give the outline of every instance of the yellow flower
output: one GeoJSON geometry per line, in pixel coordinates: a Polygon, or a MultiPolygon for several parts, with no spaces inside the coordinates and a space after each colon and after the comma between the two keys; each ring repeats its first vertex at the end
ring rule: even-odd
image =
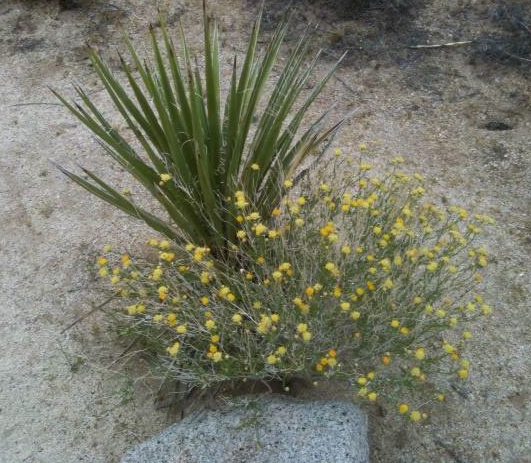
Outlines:
{"type": "Polygon", "coordinates": [[[438,267],[438,263],[436,262],[430,262],[426,267],[428,271],[433,272],[435,272],[436,271],[438,267]]]}
{"type": "Polygon", "coordinates": [[[280,320],[280,315],[279,315],[275,313],[273,313],[270,318],[271,318],[272,322],[274,323],[278,323],[280,320]]]}
{"type": "Polygon", "coordinates": [[[206,329],[210,331],[214,330],[216,328],[216,324],[214,320],[210,319],[208,319],[207,321],[206,319],[205,325],[206,329]]]}
{"type": "Polygon", "coordinates": [[[373,227],[373,233],[377,236],[381,235],[382,231],[382,228],[380,226],[377,226],[373,227]]]}
{"type": "Polygon", "coordinates": [[[337,277],[340,273],[339,270],[335,264],[331,262],[329,262],[325,264],[325,269],[328,271],[333,275],[337,277]]]}
{"type": "Polygon", "coordinates": [[[262,315],[261,319],[257,326],[257,332],[264,335],[268,333],[270,330],[272,325],[272,321],[270,317],[263,315],[262,315]]]}
{"type": "Polygon", "coordinates": [[[391,321],[391,327],[396,328],[398,328],[400,326],[400,322],[397,320],[395,319],[391,321]]]}
{"type": "Polygon", "coordinates": [[[104,257],[99,257],[97,261],[98,266],[103,267],[107,265],[109,261],[108,260],[108,259],[104,257]]]}
{"type": "Polygon", "coordinates": [[[352,311],[351,313],[351,317],[353,320],[357,320],[361,317],[361,313],[357,311],[352,311]]]}
{"type": "Polygon", "coordinates": [[[307,332],[308,328],[308,325],[305,323],[301,323],[297,325],[297,332],[301,334],[302,333],[307,332]]]}
{"type": "Polygon", "coordinates": [[[401,329],[400,327],[400,333],[405,336],[406,336],[410,334],[410,329],[406,327],[402,327],[401,329]]]}
{"type": "Polygon", "coordinates": [[[466,380],[469,376],[469,372],[468,370],[463,368],[458,371],[458,375],[460,379],[466,380]]]}
{"type": "Polygon", "coordinates": [[[128,315],[132,316],[136,315],[137,311],[137,306],[135,305],[131,305],[126,308],[127,310],[128,315]]]}
{"type": "Polygon", "coordinates": [[[252,163],[254,164],[251,164],[250,168],[252,169],[250,170],[256,171],[260,170],[260,166],[256,163],[252,163]]]}
{"type": "Polygon", "coordinates": [[[279,271],[275,271],[272,273],[272,277],[276,282],[280,282],[281,281],[283,276],[281,272],[279,271]]]}
{"type": "Polygon", "coordinates": [[[297,218],[294,222],[297,227],[300,227],[304,225],[304,220],[301,218],[297,218]]]}
{"type": "Polygon", "coordinates": [[[208,272],[202,272],[200,276],[200,280],[202,284],[207,285],[211,282],[212,278],[210,273],[208,272]]]}
{"type": "Polygon", "coordinates": [[[370,392],[367,396],[368,400],[372,402],[376,401],[378,396],[376,392],[370,392]]]}
{"type": "Polygon", "coordinates": [[[339,236],[337,234],[333,233],[329,235],[328,238],[327,238],[330,243],[335,243],[339,240],[339,236]]]}
{"type": "Polygon", "coordinates": [[[270,365],[274,365],[279,362],[280,359],[274,355],[272,354],[267,357],[267,363],[270,365]]]}
{"type": "Polygon", "coordinates": [[[412,413],[411,411],[410,417],[411,421],[415,422],[419,422],[422,418],[422,414],[418,411],[413,411],[412,413]]]}
{"type": "Polygon", "coordinates": [[[176,357],[179,352],[180,348],[180,344],[179,342],[175,342],[172,346],[168,347],[167,350],[168,354],[172,357],[176,357]]]}
{"type": "Polygon", "coordinates": [[[200,301],[202,305],[207,306],[209,303],[209,298],[205,296],[204,296],[200,298],[200,301]]]}
{"type": "Polygon", "coordinates": [[[168,173],[164,173],[160,174],[160,180],[159,184],[162,185],[163,185],[168,182],[172,179],[172,175],[168,173]]]}
{"type": "Polygon", "coordinates": [[[336,299],[337,298],[341,297],[342,293],[342,289],[340,287],[336,286],[333,291],[333,295],[336,299]]]}
{"type": "Polygon", "coordinates": [[[175,313],[169,313],[166,318],[166,322],[168,325],[173,327],[174,326],[177,324],[177,317],[175,313]]]}
{"type": "Polygon", "coordinates": [[[284,187],[287,189],[289,189],[293,187],[293,181],[292,179],[288,179],[284,181],[284,187]]]}
{"type": "Polygon", "coordinates": [[[115,285],[119,283],[121,279],[120,280],[120,276],[116,275],[115,275],[111,278],[111,282],[114,286],[115,285]]]}
{"type": "Polygon", "coordinates": [[[312,298],[314,296],[315,292],[315,288],[311,287],[307,287],[309,288],[306,288],[305,293],[308,298],[312,298]]]}
{"type": "Polygon", "coordinates": [[[159,298],[163,303],[168,297],[169,289],[165,286],[160,286],[158,289],[159,298]]]}
{"type": "Polygon", "coordinates": [[[367,378],[363,377],[359,377],[361,378],[358,378],[357,382],[360,386],[364,386],[366,385],[368,381],[367,378]]]}
{"type": "Polygon", "coordinates": [[[481,307],[482,313],[487,316],[492,314],[492,309],[489,305],[485,304],[484,303],[481,307]]]}
{"type": "Polygon", "coordinates": [[[239,230],[236,234],[237,238],[241,240],[243,240],[245,239],[247,235],[245,231],[243,230],[239,230]]]}
{"type": "Polygon", "coordinates": [[[151,277],[151,279],[155,281],[159,281],[163,275],[163,271],[161,267],[156,267],[153,271],[151,277]]]}
{"type": "Polygon", "coordinates": [[[177,333],[181,334],[185,334],[187,333],[187,329],[186,325],[180,325],[176,327],[176,329],[177,333]]]}
{"type": "Polygon", "coordinates": [[[302,338],[304,342],[309,342],[312,338],[312,334],[308,331],[306,331],[302,333],[302,338]]]}
{"type": "Polygon", "coordinates": [[[256,236],[260,236],[267,232],[267,230],[268,230],[266,226],[260,223],[258,224],[257,224],[254,230],[256,235],[256,236]]]}
{"type": "Polygon", "coordinates": [[[171,245],[169,241],[165,240],[161,240],[163,241],[160,241],[159,246],[158,244],[159,249],[163,250],[167,250],[170,249],[171,245]]]}
{"type": "Polygon", "coordinates": [[[109,272],[107,268],[105,267],[101,268],[100,268],[98,273],[100,277],[105,277],[109,275],[109,272]]]}
{"type": "Polygon", "coordinates": [[[445,342],[443,345],[443,349],[444,349],[446,353],[451,354],[453,354],[455,351],[455,347],[454,347],[448,343],[445,342]]]}
{"type": "Polygon", "coordinates": [[[415,357],[419,360],[424,360],[426,356],[426,353],[424,348],[418,348],[415,352],[415,357]]]}
{"type": "Polygon", "coordinates": [[[232,317],[232,321],[234,324],[241,325],[242,321],[243,318],[241,314],[234,314],[232,317]]]}
{"type": "Polygon", "coordinates": [[[352,251],[352,248],[350,246],[346,245],[344,245],[343,247],[342,245],[341,252],[345,255],[350,255],[352,251]]]}
{"type": "Polygon", "coordinates": [[[386,279],[383,285],[383,288],[387,290],[389,290],[393,288],[394,286],[394,284],[392,280],[388,278],[389,279],[386,279]]]}
{"type": "Polygon", "coordinates": [[[154,314],[153,321],[155,323],[160,323],[162,322],[164,317],[163,316],[162,314],[156,314],[155,316],[154,314]]]}
{"type": "Polygon", "coordinates": [[[409,406],[407,404],[403,403],[399,405],[399,413],[402,414],[407,414],[409,410],[409,406]]]}
{"type": "Polygon", "coordinates": [[[132,262],[132,261],[129,255],[126,254],[121,257],[121,261],[123,268],[128,268],[131,266],[132,262]]]}
{"type": "Polygon", "coordinates": [[[216,363],[222,360],[222,353],[218,351],[218,352],[213,353],[211,356],[212,361],[214,361],[216,363]]]}
{"type": "Polygon", "coordinates": [[[274,230],[270,230],[268,234],[268,237],[271,239],[275,239],[279,237],[280,235],[280,233],[278,231],[274,230]]]}
{"type": "Polygon", "coordinates": [[[321,236],[325,237],[325,238],[332,234],[333,234],[336,232],[336,228],[334,224],[332,222],[328,222],[326,226],[320,229],[320,232],[321,236]]]}
{"type": "Polygon", "coordinates": [[[195,248],[193,257],[194,261],[199,262],[203,261],[205,257],[209,254],[210,250],[208,247],[199,247],[195,248]]]}
{"type": "Polygon", "coordinates": [[[287,348],[284,346],[279,346],[276,351],[276,354],[280,356],[282,356],[286,354],[287,352],[287,348]]]}
{"type": "Polygon", "coordinates": [[[348,311],[349,310],[351,305],[349,304],[351,303],[345,302],[341,302],[340,304],[341,310],[346,311],[348,311]]]}

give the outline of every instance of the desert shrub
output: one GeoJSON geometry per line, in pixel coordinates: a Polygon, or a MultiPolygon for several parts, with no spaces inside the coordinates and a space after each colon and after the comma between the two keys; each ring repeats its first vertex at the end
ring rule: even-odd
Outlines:
{"type": "Polygon", "coordinates": [[[322,131],[323,117],[319,117],[297,136],[308,109],[332,74],[336,66],[302,98],[317,63],[317,56],[309,65],[304,64],[308,50],[309,34],[303,34],[279,71],[279,76],[266,102],[262,98],[288,27],[287,20],[281,23],[263,53],[259,53],[258,44],[261,13],[254,25],[241,69],[234,57],[229,90],[223,98],[221,88],[219,39],[216,24],[204,14],[204,74],[201,78],[201,64],[192,56],[182,32],[179,52],[174,45],[167,26],[162,24],[160,38],[153,27],[150,31],[154,64],[143,62],[132,44],[127,40],[131,64],[121,57],[121,70],[128,82],[123,84],[95,50],[90,55],[93,66],[114,107],[123,118],[129,131],[128,136],[121,133],[95,105],[88,94],[80,88],[75,89],[82,103],[71,103],[56,93],[62,103],[94,134],[109,156],[123,168],[156,202],[159,207],[147,208],[133,196],[121,192],[87,169],[83,177],[61,168],[66,175],[90,192],[130,215],[141,220],[176,243],[194,241],[208,246],[215,255],[222,255],[235,237],[238,223],[234,222],[236,205],[228,199],[241,190],[263,216],[268,216],[280,201],[279,179],[293,175],[298,165],[311,153],[318,151],[322,142],[334,134],[339,124],[322,131]],[[167,216],[159,214],[161,208],[167,216]]]}
{"type": "Polygon", "coordinates": [[[351,383],[356,398],[390,405],[414,422],[424,420],[429,401],[442,400],[450,381],[466,381],[472,366],[465,354],[465,345],[472,336],[471,321],[492,311],[481,295],[482,270],[488,265],[488,252],[477,244],[477,237],[493,219],[480,215],[471,216],[464,208],[438,206],[425,196],[429,185],[419,174],[408,175],[401,170],[402,159],[396,157],[382,175],[374,172],[372,165],[338,152],[331,166],[309,174],[295,189],[290,177],[282,183],[283,201],[265,216],[242,190],[231,196],[237,230],[224,258],[213,258],[211,250],[199,241],[180,245],[155,238],[148,242],[159,254],[156,262],[108,252],[98,259],[99,273],[119,299],[113,314],[125,334],[144,340],[144,350],[166,374],[192,389],[212,387],[227,381],[305,379],[311,381],[337,379],[351,383]]]}

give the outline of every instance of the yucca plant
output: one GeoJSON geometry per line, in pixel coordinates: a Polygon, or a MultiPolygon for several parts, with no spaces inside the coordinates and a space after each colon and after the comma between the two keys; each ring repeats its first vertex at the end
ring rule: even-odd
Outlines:
{"type": "Polygon", "coordinates": [[[288,28],[288,20],[282,21],[262,55],[257,49],[261,19],[261,12],[254,24],[241,70],[234,56],[230,85],[223,106],[220,79],[220,55],[218,29],[204,7],[204,76],[196,59],[192,57],[181,26],[179,56],[166,25],[162,24],[160,35],[150,27],[153,64],[143,62],[129,39],[125,38],[131,59],[130,63],[120,56],[121,68],[128,81],[123,84],[95,50],[90,53],[91,62],[114,105],[143,149],[141,153],[114,128],[82,88],[75,87],[82,104],[70,102],[55,92],[60,101],[87,127],[93,132],[107,153],[128,172],[154,197],[167,213],[167,217],[161,217],[135,204],[131,196],[123,194],[89,170],[83,169],[85,178],[59,167],[71,179],[92,193],[130,215],[140,219],[178,244],[189,241],[210,247],[213,253],[222,253],[235,238],[237,212],[233,199],[236,192],[242,192],[255,209],[267,218],[282,196],[282,181],[294,175],[295,170],[309,154],[317,152],[323,142],[336,132],[340,123],[322,130],[323,115],[297,136],[307,110],[319,94],[339,63],[330,70],[304,99],[300,96],[316,66],[319,54],[308,65],[304,64],[308,51],[308,32],[302,36],[287,59],[267,101],[261,101],[288,28]]]}

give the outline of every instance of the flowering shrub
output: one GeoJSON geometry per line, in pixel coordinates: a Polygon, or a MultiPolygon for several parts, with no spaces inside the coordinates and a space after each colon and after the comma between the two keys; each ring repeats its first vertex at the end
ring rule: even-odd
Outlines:
{"type": "Polygon", "coordinates": [[[359,399],[387,403],[416,423],[426,417],[425,409],[430,400],[444,400],[444,389],[449,380],[466,381],[472,366],[464,354],[466,342],[471,338],[470,321],[492,312],[480,293],[483,269],[489,264],[486,250],[476,245],[476,238],[493,219],[479,215],[472,216],[460,207],[439,207],[425,197],[426,186],[421,175],[407,175],[400,170],[401,158],[394,159],[385,175],[373,175],[372,166],[364,162],[353,163],[338,151],[331,169],[306,177],[295,189],[291,178],[283,181],[284,200],[267,217],[259,213],[242,190],[232,197],[238,229],[224,259],[212,257],[210,249],[197,242],[179,246],[165,240],[153,239],[148,242],[158,252],[158,263],[107,253],[98,259],[99,275],[108,280],[121,301],[116,314],[131,332],[145,340],[146,349],[171,376],[190,387],[209,387],[230,380],[285,380],[296,377],[314,381],[331,378],[348,381],[359,399]],[[324,178],[334,178],[334,186],[324,182],[324,178]],[[337,180],[339,172],[348,172],[341,181],[337,180]]]}

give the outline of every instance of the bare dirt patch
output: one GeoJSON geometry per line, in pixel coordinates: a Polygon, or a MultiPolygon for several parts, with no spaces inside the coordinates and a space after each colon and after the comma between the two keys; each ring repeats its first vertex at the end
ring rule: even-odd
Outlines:
{"type": "MultiPolygon", "coordinates": [[[[531,452],[530,377],[531,339],[529,328],[531,192],[529,47],[530,12],[527,2],[460,1],[451,3],[440,0],[412,1],[406,11],[384,9],[384,2],[295,1],[293,40],[307,21],[319,22],[316,43],[325,48],[324,66],[346,48],[350,56],[315,109],[316,113],[335,104],[333,119],[355,108],[357,112],[337,142],[347,152],[355,152],[359,143],[368,143],[379,163],[399,153],[429,177],[441,198],[492,214],[499,222],[486,242],[495,253],[488,295],[498,310],[488,325],[478,326],[473,347],[474,364],[471,381],[449,398],[448,404],[434,412],[428,424],[413,428],[374,409],[372,423],[373,461],[378,462],[524,462],[531,452]],[[470,41],[470,45],[415,50],[411,45],[470,41]]],[[[48,161],[72,167],[77,162],[121,179],[120,171],[102,168],[108,163],[90,136],[55,103],[46,86],[71,94],[71,82],[81,82],[101,103],[105,100],[86,59],[86,43],[99,47],[112,59],[122,29],[142,41],[148,23],[157,21],[153,3],[140,0],[99,1],[95,0],[41,1],[5,0],[0,7],[0,114],[0,200],[2,216],[0,223],[0,325],[2,353],[0,369],[0,460],[8,462],[115,462],[127,447],[161,430],[175,418],[155,404],[154,385],[144,378],[145,366],[115,361],[124,348],[116,345],[112,334],[102,328],[101,316],[91,317],[63,334],[61,329],[102,299],[90,269],[96,250],[106,242],[135,249],[150,233],[67,182],[48,161]]],[[[211,9],[221,21],[227,55],[241,52],[258,2],[227,0],[212,3],[211,9]]],[[[191,37],[200,37],[200,1],[160,2],[174,21],[181,16],[191,37]]],[[[278,19],[285,2],[267,2],[266,33],[278,19]]],[[[318,393],[334,395],[328,389],[318,393]]]]}

